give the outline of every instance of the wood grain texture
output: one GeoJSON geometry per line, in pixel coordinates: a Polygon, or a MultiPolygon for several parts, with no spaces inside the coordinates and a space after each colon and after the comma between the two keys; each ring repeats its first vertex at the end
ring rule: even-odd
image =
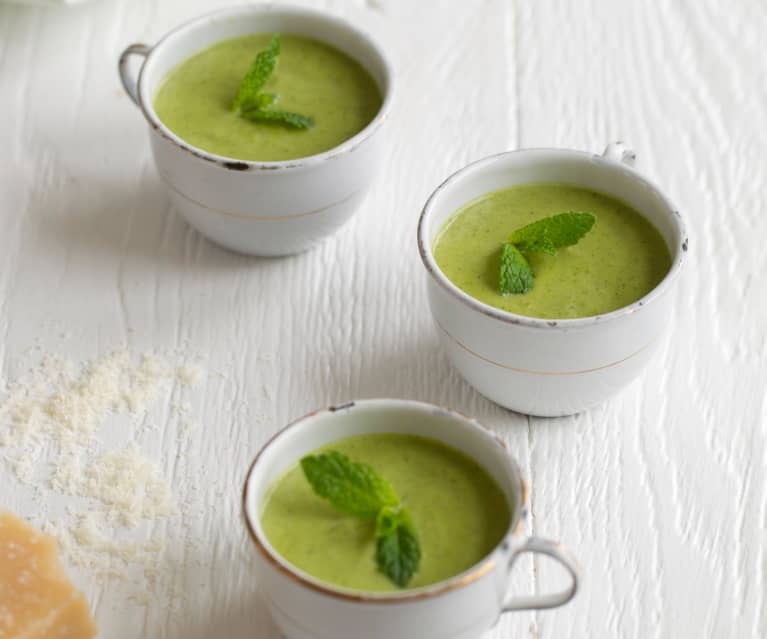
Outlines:
{"type": "MultiPolygon", "coordinates": [[[[532,489],[531,531],[567,542],[581,561],[586,578],[574,603],[554,612],[504,615],[490,637],[754,638],[767,636],[767,289],[764,285],[767,169],[767,61],[759,45],[767,32],[767,5],[761,0],[620,0],[467,0],[318,0],[312,3],[346,16],[380,38],[394,55],[400,96],[389,126],[389,159],[357,218],[313,252],[287,259],[257,260],[229,253],[204,240],[172,211],[152,164],[144,121],[118,85],[115,60],[129,41],[155,42],[170,27],[229,0],[103,0],[74,8],[0,7],[0,378],[16,379],[39,352],[52,351],[83,360],[105,353],[117,343],[200,355],[210,374],[190,402],[199,427],[182,447],[176,441],[172,390],[145,417],[161,427],[141,439],[142,450],[160,462],[187,507],[180,519],[142,532],[165,535],[175,594],[137,606],[117,583],[101,586],[79,571],[105,638],[199,639],[210,637],[278,639],[249,571],[252,559],[239,512],[240,488],[248,462],[268,437],[290,420],[318,406],[358,397],[408,397],[444,404],[478,417],[508,441],[532,489]],[[672,335],[643,378],[605,406],[572,418],[547,420],[522,417],[496,407],[467,386],[448,365],[431,327],[414,237],[418,213],[433,187],[458,167],[485,155],[516,147],[559,146],[599,151],[613,139],[624,139],[638,151],[638,165],[677,202],[690,228],[691,253],[672,318],[672,335]]],[[[64,510],[62,500],[42,501],[0,468],[0,503],[39,522],[64,510]]],[[[549,589],[561,578],[548,562],[519,562],[513,590],[549,589]]]]}

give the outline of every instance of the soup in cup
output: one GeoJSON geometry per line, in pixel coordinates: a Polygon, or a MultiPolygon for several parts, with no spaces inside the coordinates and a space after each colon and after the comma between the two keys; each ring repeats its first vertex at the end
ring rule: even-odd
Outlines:
{"type": "Polygon", "coordinates": [[[438,335],[452,363],[469,383],[496,403],[524,414],[558,416],[579,412],[601,402],[632,381],[645,366],[671,322],[673,293],[688,245],[685,229],[677,209],[656,186],[632,168],[635,154],[616,142],[601,156],[572,150],[536,149],[504,153],[475,162],[449,177],[429,198],[420,217],[417,241],[426,272],[429,304],[438,335]],[[548,216],[573,212],[588,213],[595,222],[577,244],[547,253],[543,250],[527,252],[533,276],[524,282],[526,292],[501,292],[499,267],[504,244],[515,230],[548,216]]]}
{"type": "Polygon", "coordinates": [[[504,611],[557,607],[569,601],[577,590],[578,570],[568,551],[556,543],[524,534],[522,523],[528,511],[528,495],[518,468],[503,442],[472,419],[432,405],[406,400],[363,400],[311,413],[285,428],[264,446],[250,468],[244,488],[244,514],[249,532],[257,550],[256,579],[277,625],[287,639],[474,639],[493,625],[504,611]],[[421,542],[421,564],[408,584],[398,587],[375,567],[373,539],[375,525],[340,514],[310,490],[301,473],[300,459],[332,449],[384,473],[408,510],[421,542]],[[562,563],[569,576],[569,585],[562,592],[524,597],[508,597],[509,574],[517,557],[526,552],[543,553],[562,563]],[[464,543],[450,547],[452,534],[464,543]],[[471,538],[461,536],[472,530],[471,538]]]}
{"type": "Polygon", "coordinates": [[[152,47],[135,43],[124,50],[119,61],[120,76],[127,93],[140,108],[149,125],[151,145],[157,170],[175,207],[198,231],[229,249],[260,256],[277,256],[303,251],[344,224],[358,208],[380,165],[383,139],[380,130],[390,110],[392,98],[392,70],[383,50],[366,34],[340,18],[312,9],[270,3],[248,5],[216,11],[175,28],[152,47]],[[258,53],[269,49],[273,36],[280,35],[275,67],[261,91],[271,102],[253,109],[234,108],[239,86],[258,53]],[[273,120],[276,112],[297,114],[312,120],[306,129],[273,120]],[[130,71],[131,56],[145,57],[137,78],[130,71]]]}

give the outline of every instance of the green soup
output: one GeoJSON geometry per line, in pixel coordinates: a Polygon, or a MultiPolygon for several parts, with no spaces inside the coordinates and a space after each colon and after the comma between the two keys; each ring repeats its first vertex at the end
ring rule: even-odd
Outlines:
{"type": "Polygon", "coordinates": [[[643,216],[624,202],[601,193],[566,184],[542,183],[515,186],[486,194],[458,210],[443,226],[434,244],[434,258],[447,278],[473,298],[500,309],[526,316],[542,318],[578,318],[606,313],[630,304],[647,294],[663,279],[672,264],[669,250],[658,230],[643,216]],[[535,276],[534,288],[525,294],[503,296],[498,289],[501,246],[514,230],[541,218],[568,211],[590,212],[596,216],[596,222],[590,232],[574,246],[560,249],[556,257],[534,252],[527,255],[535,276]]]}
{"type": "MultiPolygon", "coordinates": [[[[354,460],[368,463],[391,482],[400,498],[411,514],[419,535],[422,552],[420,568],[407,587],[415,588],[441,581],[468,569],[490,553],[507,531],[510,523],[510,511],[507,499],[495,481],[477,462],[458,451],[434,440],[417,436],[386,433],[361,435],[334,442],[320,450],[338,450],[354,460]]],[[[323,499],[314,494],[300,467],[296,465],[270,487],[261,518],[263,530],[270,543],[287,561],[317,578],[334,585],[362,591],[394,591],[399,589],[377,567],[375,560],[374,524],[340,514],[323,499]]]]}
{"type": "Polygon", "coordinates": [[[242,160],[277,161],[301,158],[329,150],[358,133],[374,118],[383,103],[376,82],[359,63],[337,49],[313,39],[287,34],[281,34],[281,48],[276,69],[263,91],[279,94],[279,100],[273,108],[299,113],[311,117],[316,124],[308,130],[299,130],[275,123],[251,122],[232,112],[231,105],[243,78],[258,52],[265,49],[273,34],[256,34],[223,41],[191,57],[170,72],[156,94],[154,105],[158,117],[170,130],[195,147],[220,155],[242,160]]]}

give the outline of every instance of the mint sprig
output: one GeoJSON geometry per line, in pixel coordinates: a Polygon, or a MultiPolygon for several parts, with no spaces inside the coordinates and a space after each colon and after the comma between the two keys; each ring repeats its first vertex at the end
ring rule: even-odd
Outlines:
{"type": "Polygon", "coordinates": [[[266,50],[259,52],[248,70],[239,87],[237,94],[232,103],[232,110],[238,112],[240,116],[252,121],[272,122],[281,123],[299,129],[306,129],[313,126],[313,120],[309,117],[286,111],[268,109],[280,99],[277,94],[262,92],[262,90],[275,71],[280,50],[280,34],[274,34],[266,50]]]}
{"type": "Polygon", "coordinates": [[[305,476],[316,494],[326,499],[340,512],[367,520],[375,521],[376,559],[379,569],[399,587],[405,587],[420,566],[421,550],[417,532],[408,511],[404,508],[390,483],[368,464],[353,461],[340,452],[330,451],[319,455],[308,455],[301,459],[301,466],[305,476]]]}
{"type": "Polygon", "coordinates": [[[560,248],[576,244],[594,225],[596,218],[593,214],[585,212],[566,212],[541,219],[515,230],[511,235],[508,242],[503,244],[500,263],[499,282],[499,289],[502,294],[525,294],[533,288],[534,274],[524,254],[528,252],[543,252],[554,257],[560,248]]]}

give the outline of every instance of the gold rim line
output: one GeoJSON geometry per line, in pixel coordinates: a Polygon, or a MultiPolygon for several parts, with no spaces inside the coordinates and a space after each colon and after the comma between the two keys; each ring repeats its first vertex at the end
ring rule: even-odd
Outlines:
{"type": "Polygon", "coordinates": [[[303,213],[299,213],[283,215],[261,216],[243,214],[224,210],[211,207],[188,196],[173,185],[170,181],[162,172],[158,171],[160,178],[168,188],[184,199],[213,213],[223,216],[252,221],[275,221],[286,220],[304,217],[321,213],[336,206],[343,204],[360,194],[361,190],[356,191],[343,199],[320,208],[303,213]]]}
{"type": "Polygon", "coordinates": [[[553,371],[539,371],[514,367],[503,364],[487,358],[477,353],[465,345],[446,330],[438,320],[434,319],[435,323],[444,334],[464,350],[482,360],[498,367],[516,372],[544,376],[568,376],[585,374],[595,372],[619,365],[636,356],[649,347],[656,341],[658,334],[636,351],[617,361],[593,368],[575,371],[565,371],[561,372],[553,371]]]}

